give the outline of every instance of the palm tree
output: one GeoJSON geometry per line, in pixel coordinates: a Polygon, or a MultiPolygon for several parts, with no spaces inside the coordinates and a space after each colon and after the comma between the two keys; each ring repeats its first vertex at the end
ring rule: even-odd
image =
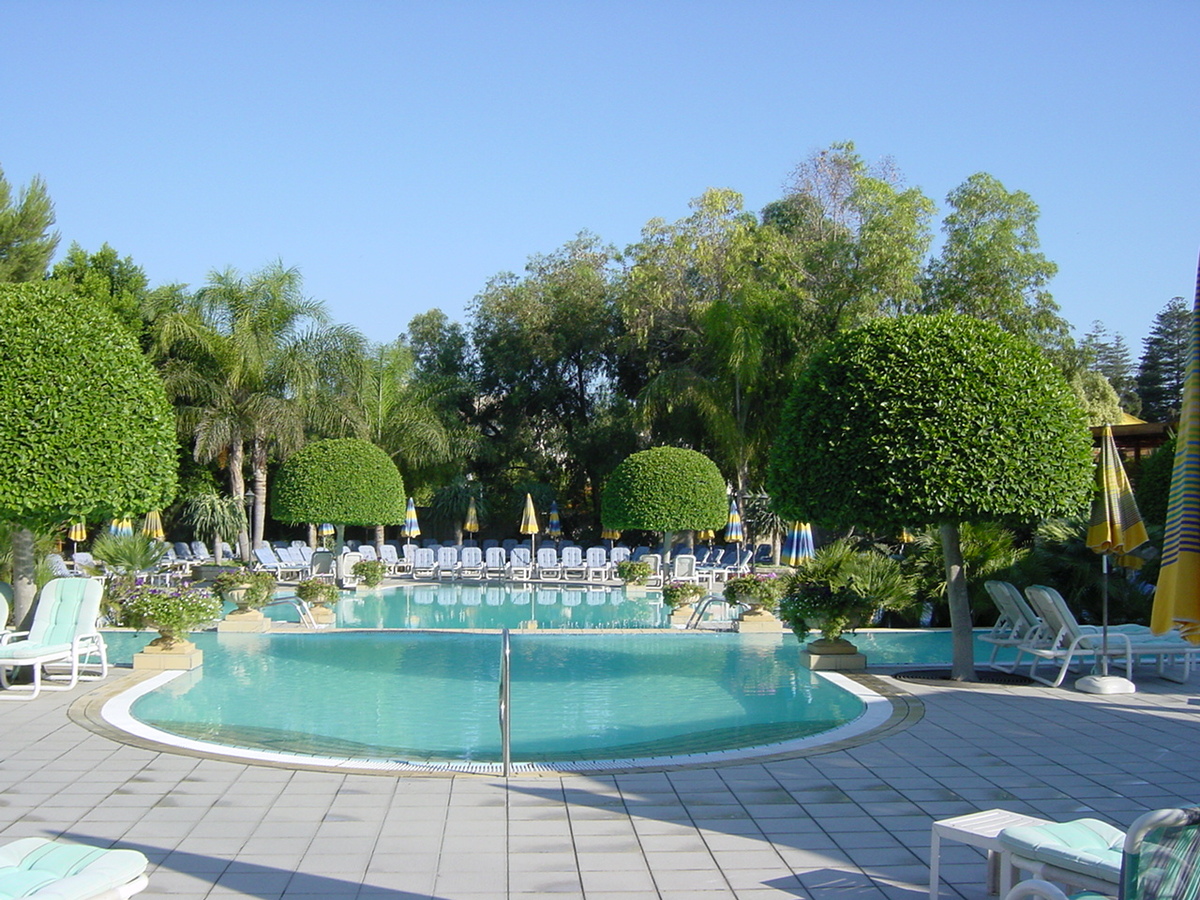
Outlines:
{"type": "Polygon", "coordinates": [[[246,492],[244,469],[248,453],[252,485],[250,535],[243,529],[237,538],[243,559],[263,539],[267,493],[267,465],[272,451],[285,455],[304,443],[308,425],[325,426],[343,417],[328,397],[344,386],[361,361],[362,338],[353,328],[331,325],[323,304],[302,296],[299,271],[275,263],[245,278],[233,269],[212,272],[203,289],[154,321],[156,353],[169,358],[163,369],[169,389],[179,404],[181,430],[192,440],[197,461],[219,460],[228,467],[231,496],[244,499],[246,492]]]}

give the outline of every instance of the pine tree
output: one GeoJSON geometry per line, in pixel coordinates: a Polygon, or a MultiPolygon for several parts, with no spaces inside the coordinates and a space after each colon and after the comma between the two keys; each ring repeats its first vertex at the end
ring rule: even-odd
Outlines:
{"type": "Polygon", "coordinates": [[[1142,416],[1150,421],[1163,422],[1169,421],[1179,415],[1186,364],[1191,313],[1182,297],[1173,297],[1156,317],[1154,327],[1145,341],[1137,378],[1137,391],[1142,400],[1142,416]]]}
{"type": "Polygon", "coordinates": [[[1096,320],[1081,343],[1081,348],[1086,355],[1088,369],[1104,375],[1118,395],[1122,409],[1131,415],[1139,415],[1142,403],[1137,391],[1137,383],[1130,351],[1122,335],[1110,332],[1102,322],[1096,320]]]}
{"type": "Polygon", "coordinates": [[[55,220],[53,206],[44,183],[40,177],[33,178],[27,187],[20,190],[14,203],[11,187],[0,169],[0,283],[37,281],[43,278],[59,239],[58,233],[49,231],[55,220]]]}

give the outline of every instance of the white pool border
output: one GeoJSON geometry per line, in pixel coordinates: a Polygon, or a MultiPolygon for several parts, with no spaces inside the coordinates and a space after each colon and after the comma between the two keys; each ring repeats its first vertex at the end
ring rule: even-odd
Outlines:
{"type": "MultiPolygon", "coordinates": [[[[348,758],[242,748],[175,735],[140,721],[131,714],[132,705],[141,697],[187,673],[182,671],[165,671],[145,679],[103,703],[99,715],[110,726],[131,736],[171,748],[210,756],[285,767],[318,767],[344,771],[412,773],[455,773],[502,776],[501,763],[469,761],[434,761],[376,758],[348,758]]],[[[730,750],[654,757],[577,761],[513,762],[510,774],[547,774],[557,772],[585,772],[748,762],[760,757],[796,754],[859,737],[886,724],[893,714],[893,706],[888,698],[846,676],[831,672],[813,672],[863,701],[864,711],[854,719],[827,731],[797,739],[730,750]]]]}

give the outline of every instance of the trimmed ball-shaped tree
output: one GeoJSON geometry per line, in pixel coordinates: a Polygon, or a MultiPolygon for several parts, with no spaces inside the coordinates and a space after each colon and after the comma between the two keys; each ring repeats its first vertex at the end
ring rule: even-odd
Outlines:
{"type": "Polygon", "coordinates": [[[672,447],[658,447],[630,455],[615,468],[606,483],[602,497],[602,520],[605,528],[621,530],[646,530],[664,533],[664,552],[669,552],[674,531],[716,529],[725,525],[727,513],[726,485],[715,463],[697,451],[672,447]]]}
{"type": "Polygon", "coordinates": [[[954,638],[953,679],[975,678],[969,606],[958,531],[959,523],[1032,521],[1085,510],[1092,486],[1091,440],[1083,410],[1067,382],[1034,346],[984,321],[958,314],[880,320],[842,335],[817,352],[796,383],[783,413],[767,482],[778,512],[788,519],[813,521],[835,528],[861,527],[877,532],[897,532],[904,526],[939,525],[947,571],[947,588],[954,638]]]}
{"type": "Polygon", "coordinates": [[[280,521],[292,524],[329,522],[335,526],[337,549],[341,551],[345,525],[362,526],[393,525],[404,522],[406,506],[404,486],[401,475],[394,462],[383,449],[367,441],[351,438],[314,441],[290,456],[280,467],[275,479],[271,514],[280,521]]]}
{"type": "Polygon", "coordinates": [[[166,506],[175,495],[177,466],[174,416],[161,381],[129,333],[111,313],[88,298],[72,296],[62,287],[47,283],[0,284],[0,514],[0,518],[20,525],[13,542],[15,622],[21,623],[32,609],[34,592],[32,530],[52,530],[70,519],[85,518],[94,520],[141,514],[166,506]]]}

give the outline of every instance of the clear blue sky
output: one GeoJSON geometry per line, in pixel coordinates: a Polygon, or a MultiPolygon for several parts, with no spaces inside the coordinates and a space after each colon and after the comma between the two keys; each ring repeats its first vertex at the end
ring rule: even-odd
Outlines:
{"type": "Polygon", "coordinates": [[[63,252],[73,240],[92,251],[106,241],[144,267],[152,282],[201,284],[212,268],[256,269],[276,259],[302,270],[307,293],[375,340],[392,340],[415,314],[437,306],[459,321],[488,278],[560,246],[584,228],[621,247],[635,240],[648,218],[682,218],[690,200],[709,186],[734,188],[754,211],[776,198],[795,163],[835,141],[853,140],[867,160],[891,156],[906,177],[938,202],[974,171],[987,171],[1040,204],[1042,249],[1061,267],[1051,291],[1080,335],[1097,318],[1126,337],[1136,358],[1155,315],[1173,295],[1192,297],[1200,230],[1200,5],[1195,0],[942,2],[812,0],[808,2],[338,2],[7,0],[0,63],[0,165],[14,186],[43,175],[56,205],[63,252]]]}

